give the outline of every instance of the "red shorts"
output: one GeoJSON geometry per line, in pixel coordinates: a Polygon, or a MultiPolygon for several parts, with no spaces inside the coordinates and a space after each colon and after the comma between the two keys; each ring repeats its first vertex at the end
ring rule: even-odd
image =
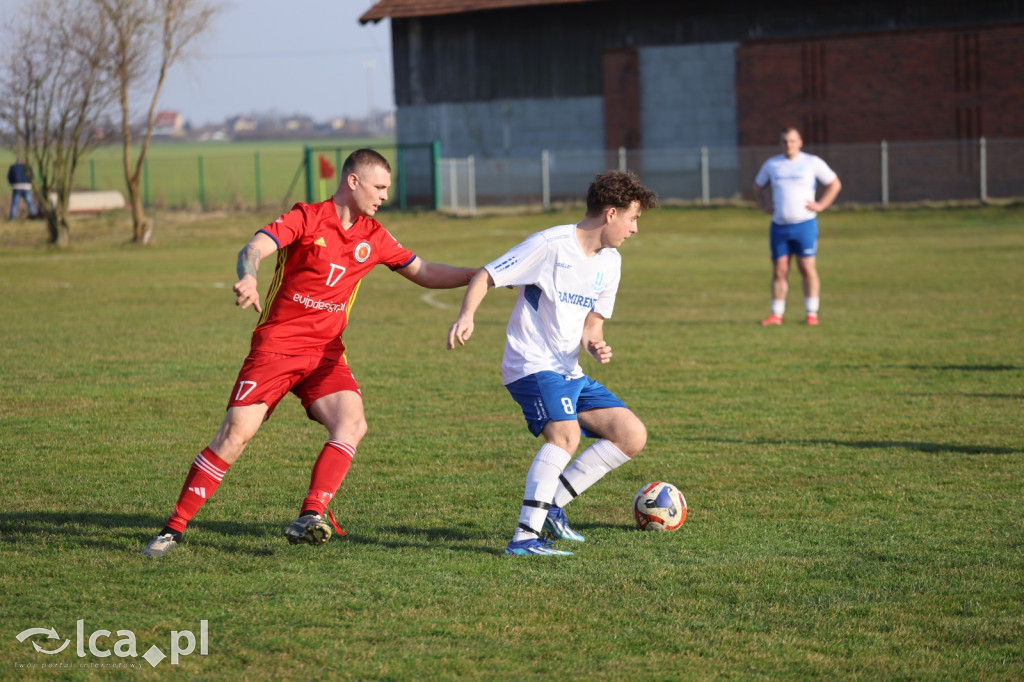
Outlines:
{"type": "Polygon", "coordinates": [[[271,415],[279,402],[289,391],[299,397],[305,409],[319,398],[342,391],[361,392],[349,366],[341,359],[334,360],[318,356],[294,356],[262,351],[252,351],[245,360],[235,383],[227,407],[246,406],[263,403],[268,406],[267,419],[271,415]]]}

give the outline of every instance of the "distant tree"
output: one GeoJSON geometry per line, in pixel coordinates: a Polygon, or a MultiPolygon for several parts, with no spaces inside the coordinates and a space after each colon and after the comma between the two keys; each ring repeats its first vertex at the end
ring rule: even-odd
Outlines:
{"type": "Polygon", "coordinates": [[[117,92],[109,77],[109,36],[91,0],[35,0],[25,6],[4,26],[0,56],[0,137],[4,145],[25,158],[33,169],[33,187],[46,218],[49,243],[59,247],[65,247],[71,240],[66,211],[78,164],[102,141],[104,130],[102,122],[117,92]]]}
{"type": "Polygon", "coordinates": [[[202,35],[207,32],[215,15],[221,11],[221,5],[203,0],[92,0],[100,10],[110,34],[111,76],[119,91],[120,129],[123,142],[123,164],[133,223],[132,242],[146,245],[152,236],[152,221],[146,217],[140,187],[145,158],[152,138],[158,100],[169,69],[178,61],[188,56],[188,52],[202,35]],[[138,129],[142,139],[136,156],[133,146],[135,132],[131,104],[135,96],[148,97],[148,105],[145,118],[138,129]]]}

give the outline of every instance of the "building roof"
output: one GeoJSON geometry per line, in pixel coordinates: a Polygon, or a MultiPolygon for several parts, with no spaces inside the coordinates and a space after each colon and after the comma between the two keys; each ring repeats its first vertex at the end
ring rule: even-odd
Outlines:
{"type": "Polygon", "coordinates": [[[516,8],[522,7],[591,2],[596,0],[380,0],[359,18],[360,23],[376,22],[386,18],[408,18],[449,15],[488,10],[516,8]]]}

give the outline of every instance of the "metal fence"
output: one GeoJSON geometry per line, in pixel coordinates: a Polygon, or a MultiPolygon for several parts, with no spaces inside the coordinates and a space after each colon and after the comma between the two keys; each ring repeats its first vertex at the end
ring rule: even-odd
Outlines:
{"type": "MultiPolygon", "coordinates": [[[[753,179],[764,160],[781,151],[777,146],[545,151],[529,157],[488,159],[444,158],[438,142],[397,145],[390,141],[374,141],[391,162],[395,175],[388,209],[436,209],[465,216],[490,207],[549,208],[557,204],[579,202],[595,175],[611,168],[634,170],[664,203],[707,205],[753,200],[753,179]]],[[[325,177],[322,160],[335,172],[355,142],[345,146],[302,146],[288,141],[222,145],[180,144],[153,147],[144,167],[142,189],[146,207],[193,210],[285,210],[293,201],[325,199],[336,188],[337,176],[325,177]]],[[[823,156],[844,183],[838,204],[874,206],[931,202],[982,202],[1024,199],[1024,139],[981,139],[964,141],[899,142],[809,147],[805,151],[823,156]]],[[[78,168],[74,191],[114,190],[126,194],[119,148],[102,148],[78,168]]],[[[6,213],[10,194],[0,197],[0,209],[6,213]]],[[[14,159],[0,150],[0,167],[14,159]]]]}
{"type": "MultiPolygon", "coordinates": [[[[234,142],[162,142],[151,146],[143,165],[139,190],[146,209],[198,211],[255,210],[273,212],[287,210],[295,201],[318,201],[331,195],[337,187],[339,169],[345,157],[357,148],[369,146],[379,150],[391,163],[395,173],[390,205],[396,208],[432,208],[436,206],[435,170],[438,165],[434,144],[398,145],[390,138],[319,140],[312,144],[287,140],[261,140],[234,142]]],[[[112,192],[127,197],[121,146],[113,143],[96,149],[79,163],[72,185],[71,210],[75,211],[76,197],[112,192]]],[[[0,148],[0,168],[6,169],[14,160],[14,153],[0,148]]],[[[10,193],[0,196],[0,209],[7,215],[10,193]]]]}
{"type": "MultiPolygon", "coordinates": [[[[753,200],[753,179],[764,160],[782,150],[774,147],[705,147],[650,150],[544,151],[534,157],[493,159],[441,158],[439,175],[441,211],[473,215],[480,207],[535,206],[547,209],[558,203],[579,201],[595,175],[609,169],[636,171],[646,185],[657,192],[661,201],[706,205],[753,200]]],[[[1010,200],[1024,197],[1024,139],[982,139],[970,140],[833,145],[804,149],[825,159],[839,176],[844,186],[837,203],[887,207],[892,204],[1010,200]]]]}

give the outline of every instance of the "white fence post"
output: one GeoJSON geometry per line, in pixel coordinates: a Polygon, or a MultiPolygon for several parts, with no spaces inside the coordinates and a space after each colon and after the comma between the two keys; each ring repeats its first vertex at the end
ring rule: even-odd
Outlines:
{"type": "Polygon", "coordinates": [[[889,175],[888,152],[888,146],[887,141],[883,139],[881,142],[881,200],[883,208],[887,208],[889,203],[889,175]]]}
{"type": "Polygon", "coordinates": [[[549,153],[547,149],[541,151],[541,168],[542,190],[542,204],[544,210],[549,210],[551,206],[550,185],[549,153]]]}
{"type": "Polygon", "coordinates": [[[469,215],[473,218],[476,214],[476,194],[475,171],[475,156],[470,154],[467,158],[467,175],[468,189],[469,215]]]}
{"type": "Polygon", "coordinates": [[[450,203],[450,209],[453,214],[457,212],[458,208],[457,173],[457,161],[454,157],[449,160],[449,181],[450,185],[449,189],[450,203]]]}
{"type": "Polygon", "coordinates": [[[987,190],[987,157],[986,140],[983,135],[979,141],[979,163],[980,167],[979,171],[980,195],[980,201],[986,204],[988,199],[987,190]]]}
{"type": "Polygon", "coordinates": [[[702,190],[701,198],[703,207],[710,205],[710,187],[709,164],[709,151],[707,145],[700,147],[701,186],[702,190]]]}

